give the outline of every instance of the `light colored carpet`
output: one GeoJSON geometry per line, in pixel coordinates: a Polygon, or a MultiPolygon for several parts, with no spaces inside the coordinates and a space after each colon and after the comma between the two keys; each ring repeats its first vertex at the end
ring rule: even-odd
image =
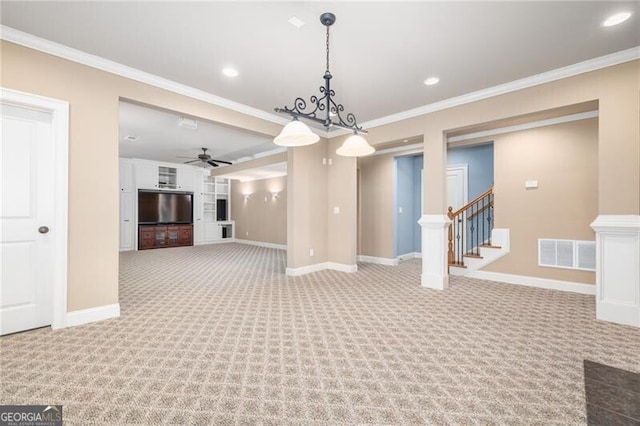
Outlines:
{"type": "Polygon", "coordinates": [[[640,373],[640,330],[594,320],[594,297],[469,279],[452,277],[448,291],[429,290],[419,287],[420,261],[412,260],[393,267],[359,263],[359,272],[354,274],[326,271],[293,278],[284,276],[285,252],[232,243],[215,245],[121,253],[120,292],[121,318],[53,332],[46,328],[0,338],[1,404],[63,404],[66,424],[580,424],[586,422],[582,362],[585,358],[640,373]]]}

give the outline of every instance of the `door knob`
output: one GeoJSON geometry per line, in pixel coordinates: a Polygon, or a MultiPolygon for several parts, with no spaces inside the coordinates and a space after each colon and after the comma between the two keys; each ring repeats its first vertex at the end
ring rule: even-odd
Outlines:
{"type": "Polygon", "coordinates": [[[38,228],[38,232],[42,234],[45,234],[49,232],[49,228],[46,226],[42,226],[38,228]]]}

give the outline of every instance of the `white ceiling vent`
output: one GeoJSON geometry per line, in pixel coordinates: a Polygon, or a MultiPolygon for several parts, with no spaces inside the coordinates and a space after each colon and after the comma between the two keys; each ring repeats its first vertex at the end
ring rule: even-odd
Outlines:
{"type": "Polygon", "coordinates": [[[194,130],[197,129],[197,120],[191,118],[185,117],[180,117],[178,125],[185,128],[194,130]]]}
{"type": "Polygon", "coordinates": [[[560,239],[538,239],[539,266],[595,271],[595,256],[596,250],[594,241],[558,240],[560,239]]]}
{"type": "Polygon", "coordinates": [[[288,21],[289,23],[299,29],[306,24],[300,19],[295,16],[292,16],[288,21]]]}

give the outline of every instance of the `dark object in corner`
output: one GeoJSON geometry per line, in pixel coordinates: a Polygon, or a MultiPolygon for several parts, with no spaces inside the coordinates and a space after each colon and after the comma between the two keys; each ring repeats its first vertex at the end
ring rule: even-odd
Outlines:
{"type": "Polygon", "coordinates": [[[225,199],[220,199],[216,200],[216,220],[219,221],[226,221],[227,219],[227,200],[225,199]]]}
{"type": "Polygon", "coordinates": [[[584,359],[585,396],[587,419],[588,425],[627,425],[640,426],[640,374],[627,371],[584,359]]]}

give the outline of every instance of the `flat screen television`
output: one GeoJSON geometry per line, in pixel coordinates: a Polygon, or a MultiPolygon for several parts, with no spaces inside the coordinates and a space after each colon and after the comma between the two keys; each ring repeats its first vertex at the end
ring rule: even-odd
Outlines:
{"type": "Polygon", "coordinates": [[[193,193],[187,193],[163,192],[153,191],[138,191],[138,224],[159,224],[182,223],[193,223],[193,193]]]}

